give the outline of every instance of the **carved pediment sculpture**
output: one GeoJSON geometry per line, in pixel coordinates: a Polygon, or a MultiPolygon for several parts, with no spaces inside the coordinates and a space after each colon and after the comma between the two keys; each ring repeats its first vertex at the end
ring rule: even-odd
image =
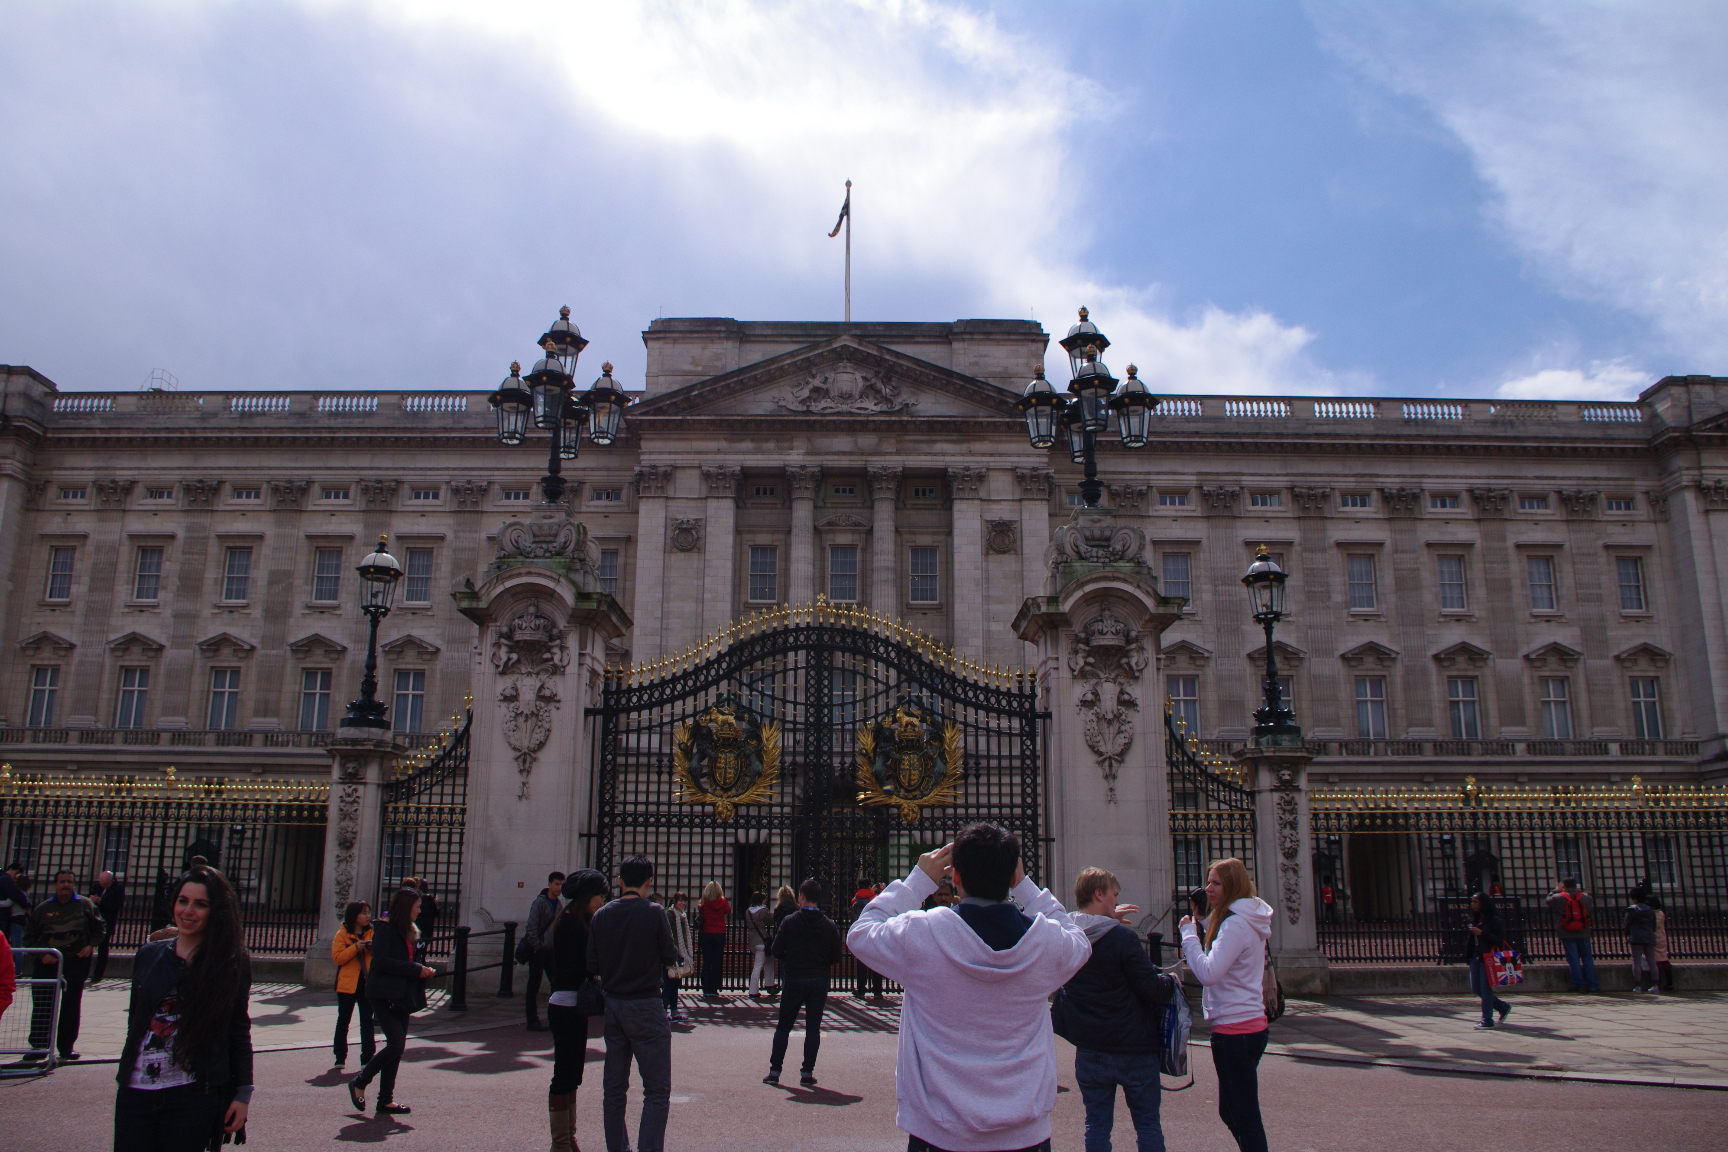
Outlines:
{"type": "Polygon", "coordinates": [[[439,647],[412,634],[406,634],[380,646],[380,650],[397,663],[416,664],[427,664],[440,651],[439,647]]]}
{"type": "Polygon", "coordinates": [[[130,658],[136,655],[148,659],[156,659],[166,647],[163,643],[136,631],[132,631],[109,641],[106,646],[111,653],[122,658],[130,658]]]}
{"type": "Polygon", "coordinates": [[[1160,650],[1166,670],[1204,670],[1212,654],[1211,651],[1191,641],[1182,640],[1160,650]]]}
{"type": "Polygon", "coordinates": [[[695,552],[701,547],[703,533],[703,518],[683,518],[672,521],[670,536],[671,550],[678,552],[695,552]]]}
{"type": "Polygon", "coordinates": [[[1084,736],[1099,765],[1107,786],[1107,802],[1116,803],[1115,784],[1121,763],[1131,747],[1134,735],[1133,713],[1139,705],[1135,687],[1151,658],[1138,632],[1107,606],[1102,612],[1080,628],[1072,640],[1068,657],[1068,666],[1080,690],[1076,706],[1082,715],[1084,736]]]}
{"type": "Polygon", "coordinates": [[[1557,667],[1570,668],[1575,667],[1582,658],[1582,653],[1558,642],[1552,642],[1526,654],[1524,658],[1534,667],[1541,668],[1557,667]]]}
{"type": "Polygon", "coordinates": [[[906,389],[884,369],[871,369],[843,360],[836,364],[808,367],[803,374],[790,380],[786,391],[773,397],[774,403],[790,411],[809,413],[854,413],[865,414],[894,412],[916,406],[918,402],[907,394],[906,389]]]}
{"type": "Polygon", "coordinates": [[[1481,668],[1487,665],[1493,653],[1467,642],[1459,642],[1435,653],[1433,658],[1445,669],[1462,668],[1481,668]]]}
{"type": "Polygon", "coordinates": [[[551,733],[552,712],[561,703],[554,680],[564,674],[570,659],[565,632],[538,600],[530,600],[496,627],[490,658],[498,675],[506,680],[497,697],[504,713],[502,728],[508,746],[516,753],[515,758],[521,780],[517,799],[526,800],[529,794],[529,777],[551,733]]]}
{"type": "Polygon", "coordinates": [[[216,658],[229,659],[246,657],[256,650],[255,645],[224,630],[197,643],[196,647],[204,658],[216,658]]]}
{"type": "Polygon", "coordinates": [[[1340,654],[1340,659],[1351,668],[1370,666],[1377,668],[1390,668],[1399,656],[1397,651],[1373,641],[1368,641],[1340,654]]]}
{"type": "MultiPolygon", "coordinates": [[[[1297,667],[1305,661],[1307,653],[1303,650],[1280,640],[1274,642],[1273,646],[1279,664],[1284,667],[1297,667]]],[[[1266,647],[1262,645],[1247,655],[1250,662],[1263,666],[1266,658],[1266,647]]]]}
{"type": "Polygon", "coordinates": [[[1077,562],[1102,564],[1139,562],[1143,557],[1146,540],[1144,532],[1137,528],[1105,521],[1095,521],[1084,523],[1070,523],[1059,527],[1053,532],[1050,550],[1052,567],[1077,562]]]}
{"type": "Polygon", "coordinates": [[[494,573],[528,562],[540,560],[561,560],[570,562],[571,571],[583,591],[593,591],[597,586],[598,546],[590,539],[586,526],[572,518],[568,507],[562,505],[542,506],[528,518],[508,521],[500,527],[497,537],[497,554],[489,570],[494,573]]]}
{"type": "Polygon", "coordinates": [[[20,641],[18,647],[25,656],[33,658],[46,653],[59,657],[66,657],[78,646],[74,642],[60,635],[47,631],[38,631],[20,641]]]}
{"type": "Polygon", "coordinates": [[[286,646],[295,659],[305,659],[311,657],[331,661],[340,657],[347,649],[346,645],[318,633],[312,633],[286,646]]]}
{"type": "Polygon", "coordinates": [[[994,554],[1010,555],[1019,551],[1019,523],[1014,520],[991,520],[986,522],[986,542],[989,551],[994,554]]]}
{"type": "Polygon", "coordinates": [[[1668,667],[1672,660],[1673,654],[1650,643],[1641,643],[1618,654],[1614,658],[1622,667],[1634,670],[1642,668],[1661,669],[1668,667]]]}

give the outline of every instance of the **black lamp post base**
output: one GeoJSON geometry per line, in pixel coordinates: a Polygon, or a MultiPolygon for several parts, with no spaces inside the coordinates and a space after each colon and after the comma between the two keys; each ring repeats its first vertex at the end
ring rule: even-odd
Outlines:
{"type": "Polygon", "coordinates": [[[339,728],[360,728],[387,731],[391,729],[391,722],[383,715],[370,715],[356,711],[355,706],[366,702],[356,701],[350,708],[350,712],[339,721],[339,728]]]}

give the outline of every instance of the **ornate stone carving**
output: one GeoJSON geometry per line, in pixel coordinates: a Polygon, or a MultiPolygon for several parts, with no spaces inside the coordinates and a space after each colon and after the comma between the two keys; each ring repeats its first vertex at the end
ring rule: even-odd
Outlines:
{"type": "Polygon", "coordinates": [[[449,485],[449,490],[456,507],[460,509],[477,509],[482,507],[490,487],[490,481],[474,481],[452,480],[449,485]]]}
{"type": "Polygon", "coordinates": [[[569,561],[581,588],[589,592],[596,588],[599,549],[590,538],[585,525],[573,519],[566,505],[542,506],[526,519],[509,521],[502,525],[497,536],[497,553],[489,571],[494,574],[526,562],[553,560],[569,561]]]}
{"type": "Polygon", "coordinates": [[[916,406],[918,402],[906,394],[904,387],[885,371],[866,369],[845,361],[835,365],[808,369],[803,376],[789,382],[788,391],[773,398],[774,403],[791,411],[809,413],[889,413],[916,406]]]}
{"type": "Polygon", "coordinates": [[[873,500],[897,500],[903,473],[903,469],[896,467],[872,467],[867,469],[867,476],[871,489],[873,500]]]}
{"type": "Polygon", "coordinates": [[[1013,520],[992,520],[987,522],[986,529],[987,546],[990,552],[996,554],[1015,554],[1019,547],[1019,523],[1013,520]]]}
{"type": "Polygon", "coordinates": [[[185,507],[189,509],[210,509],[222,486],[222,480],[189,479],[181,481],[181,488],[185,507]]]}
{"type": "Polygon", "coordinates": [[[1655,519],[1665,523],[1669,517],[1669,501],[1670,493],[1646,490],[1644,494],[1655,519]]]}
{"type": "Polygon", "coordinates": [[[388,479],[360,480],[357,486],[359,491],[363,509],[388,509],[393,505],[400,486],[400,481],[388,479]]]}
{"type": "Polygon", "coordinates": [[[1656,670],[1668,668],[1674,654],[1652,644],[1642,643],[1617,654],[1614,658],[1622,667],[1632,671],[1647,667],[1656,670]]]}
{"type": "Polygon", "coordinates": [[[1131,526],[1117,524],[1107,520],[1062,525],[1053,532],[1050,548],[1051,564],[1056,567],[1075,562],[1101,564],[1142,562],[1146,543],[1145,532],[1131,526]]]}
{"type": "Polygon", "coordinates": [[[1373,641],[1368,641],[1340,654],[1340,659],[1350,668],[1360,668],[1366,665],[1382,669],[1392,667],[1399,656],[1397,651],[1373,641]]]}
{"type": "Polygon", "coordinates": [[[272,508],[283,510],[296,510],[302,508],[306,494],[310,486],[309,480],[270,480],[268,484],[272,508]]]}
{"type": "Polygon", "coordinates": [[[1148,486],[1127,484],[1128,485],[1109,485],[1112,503],[1117,510],[1134,514],[1141,514],[1148,497],[1150,490],[1148,486]]]}
{"type": "Polygon", "coordinates": [[[1139,708],[1134,686],[1151,658],[1137,631],[1107,606],[1103,611],[1080,629],[1072,641],[1067,663],[1080,691],[1076,705],[1082,716],[1085,740],[1095,756],[1106,781],[1108,803],[1116,804],[1115,783],[1121,763],[1132,745],[1134,730],[1132,713],[1139,708]]]}
{"type": "Polygon", "coordinates": [[[1017,482],[1021,485],[1022,499],[1033,499],[1048,500],[1053,495],[1056,480],[1054,471],[1049,469],[1035,468],[1016,468],[1014,471],[1017,482]]]}
{"type": "Polygon", "coordinates": [[[1471,488],[1470,494],[1477,507],[1478,515],[1485,518],[1494,517],[1504,517],[1509,509],[1512,493],[1510,489],[1498,488],[1471,488]]]}
{"type": "Polygon", "coordinates": [[[29,481],[30,501],[34,507],[41,508],[45,507],[44,502],[45,493],[48,486],[48,481],[43,479],[29,481]]]}
{"type": "Polygon", "coordinates": [[[701,475],[708,498],[735,498],[738,484],[742,474],[742,468],[734,465],[702,466],[701,475]]]}
{"type": "Polygon", "coordinates": [[[1582,653],[1558,642],[1552,642],[1525,654],[1524,659],[1534,667],[1544,669],[1552,666],[1569,669],[1576,667],[1582,657],[1582,653]]]}
{"type": "Polygon", "coordinates": [[[1312,486],[1292,486],[1291,491],[1299,513],[1303,515],[1324,515],[1329,509],[1332,489],[1328,487],[1312,486]]]}
{"type": "Polygon", "coordinates": [[[1205,509],[1205,514],[1209,516],[1235,516],[1237,511],[1236,503],[1240,495],[1240,489],[1232,487],[1216,487],[1202,486],[1200,490],[1205,509]]]}
{"type": "Polygon", "coordinates": [[[818,466],[812,465],[791,465],[784,468],[791,497],[795,499],[813,499],[821,482],[822,469],[818,466]]]}
{"type": "Polygon", "coordinates": [[[1421,507],[1423,492],[1421,488],[1407,487],[1381,487],[1380,492],[1386,509],[1389,515],[1403,517],[1412,517],[1417,515],[1421,507]]]}
{"type": "Polygon", "coordinates": [[[311,633],[287,646],[290,653],[297,659],[316,657],[321,660],[334,661],[347,651],[346,646],[319,633],[311,633]]]}
{"type": "Polygon", "coordinates": [[[986,468],[976,465],[962,465],[947,469],[947,476],[950,486],[952,498],[956,500],[967,499],[980,499],[980,487],[986,476],[986,468]]]}
{"type": "Polygon", "coordinates": [[[554,680],[563,676],[570,659],[565,632],[537,600],[530,600],[496,629],[490,657],[497,674],[506,680],[497,697],[504,713],[502,729],[507,743],[513,751],[521,780],[517,799],[526,800],[529,794],[529,779],[538,755],[551,735],[552,711],[561,703],[554,680]]]}
{"type": "Polygon", "coordinates": [[[1299,804],[1295,791],[1294,773],[1281,769],[1279,789],[1275,802],[1278,844],[1281,858],[1279,862],[1281,893],[1288,921],[1293,925],[1299,923],[1301,918],[1302,891],[1300,859],[1303,838],[1299,824],[1299,804]]]}
{"type": "Polygon", "coordinates": [[[843,512],[829,515],[816,523],[815,527],[819,529],[847,529],[852,530],[867,529],[871,527],[871,522],[866,518],[855,513],[843,512]]]}
{"type": "Polygon", "coordinates": [[[1594,517],[1600,492],[1578,489],[1564,489],[1559,491],[1559,497],[1566,510],[1569,519],[1586,519],[1594,517]]]}
{"type": "Polygon", "coordinates": [[[379,650],[396,664],[429,664],[440,651],[439,647],[410,633],[394,639],[380,646],[379,650]]]}
{"type": "Polygon", "coordinates": [[[109,478],[95,480],[92,485],[98,507],[122,507],[127,497],[135,486],[135,481],[109,478]]]}
{"type": "Polygon", "coordinates": [[[163,643],[137,631],[131,631],[107,642],[106,647],[112,655],[123,659],[132,658],[135,654],[146,659],[156,659],[166,647],[163,643]]]}
{"type": "Polygon", "coordinates": [[[58,634],[47,631],[38,631],[20,641],[18,647],[25,656],[33,658],[45,653],[50,653],[54,656],[63,658],[71,653],[77,646],[75,642],[58,634]]]}
{"type": "Polygon", "coordinates": [[[1434,654],[1434,659],[1445,669],[1463,668],[1465,667],[1478,669],[1486,666],[1493,653],[1467,642],[1459,642],[1434,654]]]}
{"type": "Polygon", "coordinates": [[[674,467],[670,465],[644,465],[637,468],[633,475],[638,497],[665,497],[674,476],[674,467]]]}
{"type": "MultiPolygon", "coordinates": [[[[1728,481],[1717,479],[1713,481],[1699,481],[1699,487],[1707,510],[1728,510],[1728,481]]],[[[1666,513],[1666,498],[1664,496],[1663,505],[1664,516],[1666,513]]]]}
{"type": "Polygon", "coordinates": [[[671,549],[677,552],[693,552],[699,550],[702,543],[704,523],[703,518],[685,518],[673,520],[669,537],[671,549]]]}
{"type": "Polygon", "coordinates": [[[201,655],[208,659],[242,659],[251,655],[256,649],[255,645],[224,630],[199,642],[195,646],[201,655]]]}

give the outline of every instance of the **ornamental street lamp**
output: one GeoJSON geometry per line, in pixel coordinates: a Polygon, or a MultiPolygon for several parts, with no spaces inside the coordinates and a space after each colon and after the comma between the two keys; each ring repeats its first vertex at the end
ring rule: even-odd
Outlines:
{"type": "Polygon", "coordinates": [[[380,621],[389,614],[396,584],[404,573],[397,560],[386,551],[387,536],[381,534],[375,551],[364,558],[356,570],[362,580],[364,598],[360,607],[369,619],[369,638],[360,697],[350,702],[341,726],[388,730],[391,722],[385,717],[386,705],[377,699],[377,636],[380,621]]]}
{"type": "Polygon", "coordinates": [[[1242,582],[1249,593],[1254,620],[1264,626],[1266,665],[1263,687],[1264,705],[1255,712],[1254,737],[1301,737],[1301,729],[1296,725],[1294,714],[1284,703],[1279,685],[1274,645],[1274,627],[1285,614],[1285,585],[1288,575],[1269,555],[1265,545],[1261,545],[1242,582]]]}
{"type": "Polygon", "coordinates": [[[594,444],[607,447],[617,438],[627,397],[612,378],[612,364],[604,363],[602,374],[585,393],[577,394],[572,383],[579,354],[589,343],[570,320],[570,309],[566,306],[539,342],[544,354],[524,379],[519,361],[511,363],[510,374],[488,399],[497,414],[499,442],[510,446],[523,443],[531,416],[534,425],[551,433],[546,474],[540,482],[545,503],[559,503],[567,486],[561,475],[563,461],[576,460],[584,429],[594,444]]]}
{"type": "Polygon", "coordinates": [[[1118,384],[1100,358],[1111,342],[1089,321],[1087,308],[1079,309],[1079,320],[1060,343],[1070,357],[1071,378],[1067,396],[1057,393],[1039,366],[1018,403],[1025,416],[1029,441],[1035,449],[1048,450],[1060,438],[1066,439],[1072,461],[1085,467],[1080,489],[1086,507],[1097,508],[1104,488],[1097,471],[1096,453],[1098,438],[1115,425],[1125,448],[1137,449],[1147,446],[1150,415],[1158,402],[1139,379],[1134,364],[1127,367],[1128,378],[1118,384]]]}

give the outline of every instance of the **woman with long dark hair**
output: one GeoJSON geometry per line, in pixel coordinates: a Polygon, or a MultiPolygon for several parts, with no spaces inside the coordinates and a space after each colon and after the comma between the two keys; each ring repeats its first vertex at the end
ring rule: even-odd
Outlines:
{"type": "Polygon", "coordinates": [[[366,993],[366,976],[370,963],[370,951],[373,934],[370,905],[364,901],[354,901],[346,905],[342,924],[335,933],[331,948],[333,962],[338,966],[337,984],[338,1010],[333,1046],[336,1067],[341,1068],[345,1063],[351,1018],[358,1007],[361,1032],[361,1061],[363,1065],[372,1059],[376,1050],[374,1023],[371,1003],[366,993]]]}
{"type": "Polygon", "coordinates": [[[1478,1030],[1495,1028],[1494,1011],[1498,1011],[1501,1024],[1512,1009],[1510,1005],[1496,996],[1487,972],[1485,955],[1499,949],[1505,942],[1503,924],[1496,910],[1492,896],[1485,892],[1473,896],[1471,902],[1472,919],[1468,927],[1468,954],[1470,987],[1478,994],[1481,1004],[1481,1021],[1475,1026],[1478,1030]]]}
{"type": "Polygon", "coordinates": [[[394,1100],[395,1079],[405,1048],[408,1017],[425,1007],[424,981],[436,973],[414,959],[419,930],[416,923],[421,897],[418,890],[404,886],[393,897],[385,926],[374,933],[367,987],[377,1025],[384,1035],[386,1043],[348,1084],[349,1098],[358,1111],[365,1112],[365,1090],[375,1077],[381,1080],[375,1115],[409,1114],[411,1108],[394,1100]]]}
{"type": "Polygon", "coordinates": [[[554,1063],[548,1099],[551,1152],[575,1152],[576,1090],[582,1081],[589,1019],[578,1006],[578,990],[593,977],[586,964],[589,925],[594,913],[605,903],[610,887],[602,874],[589,868],[570,872],[562,889],[569,902],[558,912],[551,930],[552,953],[547,968],[551,990],[547,1005],[548,1023],[554,1040],[554,1063]]]}
{"type": "Polygon", "coordinates": [[[245,1126],[253,1089],[253,1060],[248,1009],[251,971],[234,891],[219,871],[195,865],[170,886],[167,893],[177,936],[141,947],[135,956],[125,1042],[119,1063],[113,1148],[117,1152],[199,1152],[245,1126]]]}

